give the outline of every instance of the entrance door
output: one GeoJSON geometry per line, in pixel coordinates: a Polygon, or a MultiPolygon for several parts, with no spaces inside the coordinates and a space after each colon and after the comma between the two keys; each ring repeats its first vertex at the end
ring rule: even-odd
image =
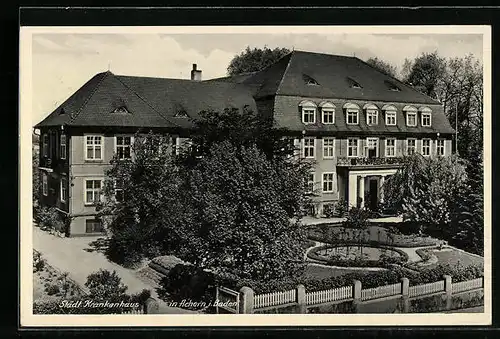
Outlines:
{"type": "Polygon", "coordinates": [[[376,210],[377,206],[378,198],[378,181],[375,179],[370,179],[369,184],[369,206],[371,210],[376,210]]]}

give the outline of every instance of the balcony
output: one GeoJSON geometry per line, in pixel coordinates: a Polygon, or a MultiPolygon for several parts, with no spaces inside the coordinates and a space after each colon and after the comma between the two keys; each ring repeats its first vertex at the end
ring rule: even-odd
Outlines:
{"type": "Polygon", "coordinates": [[[337,166],[342,167],[352,167],[356,166],[366,167],[370,166],[375,167],[400,167],[404,161],[404,157],[374,157],[370,158],[364,157],[351,158],[345,157],[338,157],[337,160],[337,166]]]}

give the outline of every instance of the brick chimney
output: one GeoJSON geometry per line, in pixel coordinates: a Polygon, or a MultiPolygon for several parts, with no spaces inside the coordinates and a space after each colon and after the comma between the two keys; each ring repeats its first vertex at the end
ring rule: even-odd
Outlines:
{"type": "Polygon", "coordinates": [[[202,72],[201,70],[197,70],[197,64],[193,64],[192,67],[191,76],[191,80],[197,81],[201,81],[202,79],[202,72]]]}

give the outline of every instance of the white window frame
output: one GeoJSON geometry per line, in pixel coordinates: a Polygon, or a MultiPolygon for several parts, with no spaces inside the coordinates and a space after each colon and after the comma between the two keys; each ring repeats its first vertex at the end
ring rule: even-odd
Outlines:
{"type": "Polygon", "coordinates": [[[324,124],[331,125],[335,124],[335,108],[331,108],[329,107],[327,108],[321,108],[322,114],[322,123],[324,124]],[[325,113],[331,114],[332,120],[331,122],[327,122],[325,118],[326,114],[325,113]]]}
{"type": "Polygon", "coordinates": [[[396,155],[396,147],[397,139],[395,138],[386,138],[385,141],[385,157],[395,157],[396,155]],[[390,146],[393,147],[393,154],[391,155],[388,154],[388,148],[389,150],[388,142],[389,140],[393,140],[394,142],[394,146],[390,146]]]}
{"type": "Polygon", "coordinates": [[[85,160],[88,161],[102,161],[104,157],[104,144],[105,144],[104,140],[104,135],[98,134],[85,134],[84,137],[84,143],[83,141],[85,160]],[[101,150],[101,157],[99,158],[95,158],[95,139],[93,139],[93,150],[94,158],[88,158],[87,139],[87,137],[100,137],[101,139],[101,144],[100,142],[101,150]]]}
{"type": "Polygon", "coordinates": [[[421,125],[424,127],[431,127],[432,125],[432,114],[429,112],[422,112],[421,115],[421,125]],[[424,124],[424,118],[427,117],[428,117],[429,121],[429,124],[424,124]]]}
{"type": "Polygon", "coordinates": [[[331,159],[335,158],[336,140],[334,137],[324,137],[322,140],[322,145],[323,153],[322,151],[323,159],[331,159]],[[326,140],[331,141],[333,141],[333,145],[325,145],[325,142],[326,140]],[[325,151],[328,150],[326,149],[331,150],[332,155],[325,155],[325,151]]]}
{"type": "Polygon", "coordinates": [[[49,137],[48,133],[46,133],[42,135],[42,156],[44,157],[48,157],[48,149],[49,137]]]}
{"type": "MultiPolygon", "coordinates": [[[[87,182],[90,181],[100,181],[99,197],[99,201],[102,201],[103,196],[102,192],[104,181],[105,180],[101,177],[93,177],[95,178],[87,177],[89,178],[85,178],[83,184],[84,184],[83,189],[83,197],[84,205],[87,206],[92,206],[96,204],[96,202],[95,201],[91,202],[87,202],[87,182]]],[[[91,189],[94,191],[97,189],[93,188],[91,189]]],[[[94,194],[94,200],[95,198],[95,192],[94,194]]]]}
{"type": "Polygon", "coordinates": [[[66,202],[68,197],[68,182],[66,174],[61,177],[60,184],[60,198],[61,202],[66,202]],[[65,198],[65,194],[62,193],[65,191],[66,192],[66,196],[65,198]],[[64,183],[65,181],[65,185],[64,183]]]}
{"type": "Polygon", "coordinates": [[[117,154],[118,154],[118,147],[122,147],[124,148],[127,146],[123,145],[119,145],[117,144],[118,140],[118,137],[130,137],[130,158],[119,158],[119,160],[128,160],[132,158],[132,153],[134,142],[134,136],[133,136],[129,134],[119,134],[114,136],[114,153],[117,154]]]}
{"type": "Polygon", "coordinates": [[[417,112],[413,111],[407,111],[406,114],[406,125],[409,127],[416,127],[417,125],[417,112]],[[409,122],[409,117],[410,115],[414,116],[414,118],[415,124],[410,125],[409,122]]]}
{"type": "Polygon", "coordinates": [[[60,137],[60,159],[66,159],[67,149],[67,138],[66,134],[61,134],[60,137]],[[64,143],[63,141],[64,139],[64,143]]]}
{"type": "Polygon", "coordinates": [[[396,126],[397,124],[397,111],[393,110],[387,110],[385,113],[385,122],[387,126],[396,126]],[[394,118],[394,123],[389,123],[388,117],[394,118]]]}
{"type": "Polygon", "coordinates": [[[316,173],[312,172],[308,175],[312,176],[312,180],[308,180],[310,179],[309,177],[306,183],[306,193],[313,193],[314,191],[314,187],[316,183],[316,179],[315,174],[316,173]],[[310,191],[310,186],[312,186],[312,188],[310,191]]]}
{"type": "Polygon", "coordinates": [[[48,174],[44,172],[42,172],[42,193],[44,196],[48,196],[48,174]]]}
{"type": "Polygon", "coordinates": [[[378,110],[376,109],[367,109],[366,112],[366,122],[368,126],[378,125],[378,110]],[[374,122],[370,123],[370,121],[369,123],[370,117],[374,119],[374,122]]]}
{"type": "MultiPolygon", "coordinates": [[[[366,149],[367,151],[369,148],[369,141],[371,140],[375,140],[376,142],[376,157],[379,157],[379,148],[380,150],[379,143],[379,138],[375,137],[367,137],[366,140],[366,149]]],[[[365,153],[365,157],[368,157],[368,152],[366,151],[365,153]]]]}
{"type": "Polygon", "coordinates": [[[406,155],[412,155],[409,152],[409,142],[410,140],[414,141],[414,145],[413,148],[414,150],[412,154],[414,154],[418,152],[417,145],[417,139],[415,138],[407,138],[406,141],[406,155]]]}
{"type": "Polygon", "coordinates": [[[444,139],[437,139],[436,142],[436,156],[445,156],[446,154],[446,140],[444,139]],[[439,146],[439,142],[442,142],[442,154],[439,154],[439,151],[438,151],[440,147],[439,146]]]}
{"type": "Polygon", "coordinates": [[[304,137],[302,143],[302,154],[303,158],[310,159],[315,159],[316,155],[316,138],[314,137],[304,137]],[[313,148],[313,155],[311,156],[306,156],[306,151],[305,153],[306,147],[306,140],[310,140],[312,139],[313,141],[313,146],[308,145],[307,148],[313,148]]]}
{"type": "Polygon", "coordinates": [[[423,138],[421,142],[421,152],[422,156],[428,157],[431,156],[432,140],[428,138],[423,138]],[[429,154],[424,154],[424,141],[429,141],[429,147],[428,145],[429,154]]]}
{"type": "Polygon", "coordinates": [[[360,145],[360,139],[358,138],[347,138],[347,157],[350,158],[356,158],[360,157],[360,151],[359,153],[360,145]],[[349,150],[350,152],[351,146],[349,145],[349,141],[352,140],[356,140],[357,143],[356,148],[356,155],[349,155],[349,150]]]}
{"type": "Polygon", "coordinates": [[[325,193],[333,193],[335,190],[334,184],[335,182],[335,172],[323,172],[322,175],[322,192],[325,193]],[[325,183],[328,183],[326,182],[331,182],[331,190],[325,190],[325,183]],[[330,181],[325,181],[325,175],[330,175],[332,176],[332,180],[330,181]]]}
{"type": "MultiPolygon", "coordinates": [[[[116,202],[123,202],[125,200],[124,191],[124,187],[122,186],[121,188],[117,188],[117,180],[115,179],[113,183],[114,194],[114,198],[116,202]],[[121,201],[119,201],[116,199],[117,191],[122,191],[123,200],[121,201]]],[[[124,185],[124,182],[122,182],[122,185],[124,185]]]]}
{"type": "Polygon", "coordinates": [[[302,123],[306,125],[313,124],[317,123],[316,122],[316,112],[317,112],[315,107],[310,107],[310,106],[308,107],[303,107],[301,108],[302,114],[302,123]],[[309,115],[312,115],[312,122],[310,121],[306,122],[305,119],[306,113],[309,117],[309,115]]]}
{"type": "Polygon", "coordinates": [[[359,109],[353,108],[347,108],[346,111],[346,124],[349,125],[359,125],[359,109]],[[349,123],[349,119],[350,113],[355,113],[356,119],[356,123],[350,122],[349,123]]]}

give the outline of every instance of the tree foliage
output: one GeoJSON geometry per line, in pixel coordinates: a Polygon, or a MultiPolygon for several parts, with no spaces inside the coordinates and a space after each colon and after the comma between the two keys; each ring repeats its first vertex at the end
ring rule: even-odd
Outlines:
{"type": "Polygon", "coordinates": [[[411,69],[405,81],[407,83],[411,84],[414,88],[431,97],[436,99],[439,97],[438,90],[441,80],[444,76],[446,71],[446,60],[438,55],[437,51],[430,53],[424,53],[413,61],[410,66],[406,64],[406,67],[411,69]]]}
{"type": "Polygon", "coordinates": [[[305,193],[305,181],[311,165],[290,156],[293,152],[291,144],[280,136],[280,130],[274,128],[270,122],[260,120],[256,114],[249,111],[227,110],[223,112],[204,112],[194,123],[194,136],[178,156],[174,155],[168,139],[151,133],[147,135],[136,135],[132,160],[114,160],[108,172],[104,187],[106,199],[101,205],[100,215],[104,218],[111,237],[108,252],[111,259],[123,263],[130,264],[159,255],[172,254],[202,269],[217,270],[265,279],[290,274],[301,268],[297,261],[301,259],[303,235],[297,224],[289,221],[301,219],[307,199],[305,193]],[[115,181],[124,182],[123,191],[124,199],[120,202],[115,199],[115,181]]]}
{"type": "Polygon", "coordinates": [[[365,61],[373,67],[384,73],[393,77],[397,77],[397,71],[396,67],[382,60],[377,57],[372,57],[365,61]]]}
{"type": "Polygon", "coordinates": [[[232,59],[227,69],[227,74],[230,76],[246,73],[259,71],[276,62],[285,55],[290,53],[290,50],[286,48],[278,48],[271,49],[267,47],[262,48],[255,48],[251,49],[248,45],[246,49],[232,59]]]}

